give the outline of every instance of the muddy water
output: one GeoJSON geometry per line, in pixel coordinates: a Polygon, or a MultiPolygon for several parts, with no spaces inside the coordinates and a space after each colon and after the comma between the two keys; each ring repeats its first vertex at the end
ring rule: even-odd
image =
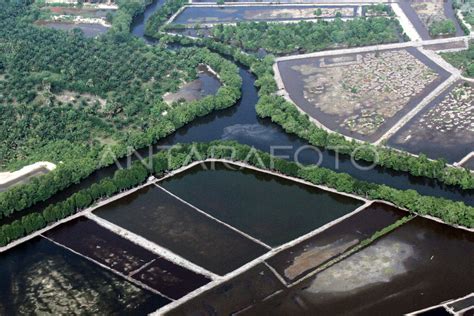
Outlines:
{"type": "Polygon", "coordinates": [[[211,281],[203,276],[190,271],[160,257],[155,254],[104,228],[91,220],[81,218],[48,232],[45,236],[50,239],[102,264],[124,275],[130,276],[165,295],[174,299],[179,298],[211,281]]]}
{"type": "Polygon", "coordinates": [[[474,288],[474,234],[421,218],[416,218],[373,244],[288,291],[261,304],[247,311],[249,315],[271,310],[273,315],[301,314],[305,315],[324,314],[379,315],[397,315],[429,307],[450,299],[462,297],[472,292],[474,288]]]}
{"type": "Polygon", "coordinates": [[[167,315],[231,315],[248,307],[253,304],[262,300],[285,287],[282,284],[270,270],[263,264],[259,264],[253,268],[222,284],[189,301],[168,313],[167,315]]]}
{"type": "Polygon", "coordinates": [[[99,24],[87,23],[77,23],[57,22],[44,22],[40,25],[47,27],[60,30],[66,31],[70,31],[76,29],[80,29],[83,33],[85,37],[95,37],[102,34],[106,33],[108,31],[108,27],[99,24]]]}
{"type": "Polygon", "coordinates": [[[179,14],[173,22],[175,24],[186,24],[207,23],[232,23],[242,21],[268,21],[291,20],[296,20],[315,19],[318,17],[313,13],[317,8],[326,9],[342,9],[341,13],[347,11],[351,13],[341,16],[344,18],[355,18],[358,6],[306,6],[257,6],[253,5],[251,6],[219,7],[189,7],[179,14]],[[308,10],[310,13],[299,16],[299,10],[308,10]]]}
{"type": "Polygon", "coordinates": [[[202,267],[218,274],[225,274],[239,267],[266,252],[266,248],[258,244],[217,222],[212,220],[158,188],[150,186],[136,193],[121,199],[102,208],[94,213],[99,216],[116,224],[166,248],[202,267]]]}
{"type": "MultiPolygon", "coordinates": [[[[272,246],[282,244],[317,228],[333,220],[354,210],[363,203],[357,200],[337,194],[331,193],[263,173],[252,171],[247,169],[236,171],[230,170],[222,164],[217,163],[214,170],[204,170],[202,166],[197,166],[163,182],[163,187],[215,217],[272,246]]],[[[213,164],[206,164],[206,168],[211,169],[213,164]]]]}
{"type": "Polygon", "coordinates": [[[211,281],[210,279],[179,266],[169,261],[159,257],[156,257],[149,265],[145,266],[139,271],[132,275],[133,279],[137,280],[143,283],[173,299],[178,299],[211,281]]]}
{"type": "Polygon", "coordinates": [[[217,77],[211,72],[208,69],[205,65],[200,65],[198,68],[198,77],[197,79],[186,84],[178,91],[175,93],[166,94],[162,97],[168,104],[172,104],[174,102],[187,101],[187,102],[201,99],[206,96],[215,95],[220,87],[221,87],[221,83],[217,77]]]}
{"type": "MultiPolygon", "coordinates": [[[[474,133],[467,128],[463,129],[461,128],[450,131],[448,127],[451,125],[464,124],[463,121],[456,123],[453,118],[463,113],[468,117],[469,110],[463,110],[459,102],[456,107],[449,108],[445,105],[440,104],[451,94],[453,90],[463,84],[463,81],[457,81],[442,93],[440,94],[426,106],[406,124],[402,127],[391,137],[387,140],[387,145],[396,148],[416,154],[422,153],[426,154],[429,158],[436,159],[443,157],[450,163],[454,163],[459,161],[473,150],[474,146],[474,133]],[[438,116],[428,118],[422,117],[437,107],[445,108],[444,112],[440,111],[441,118],[438,116]],[[426,121],[434,126],[432,129],[426,127],[426,121]],[[443,118],[444,125],[436,121],[443,118]]],[[[474,99],[467,101],[474,102],[474,99]]],[[[467,121],[474,121],[466,118],[467,121]]],[[[474,83],[470,85],[474,88],[474,83]]]]}
{"type": "Polygon", "coordinates": [[[43,238],[37,238],[3,254],[0,258],[0,315],[60,314],[69,315],[78,313],[110,315],[125,314],[141,315],[151,312],[168,303],[167,299],[144,290],[87,260],[60,247],[43,238]]]}
{"type": "Polygon", "coordinates": [[[274,268],[290,283],[305,275],[324,263],[348,250],[363,240],[369,238],[377,231],[393,223],[408,213],[383,203],[374,203],[365,209],[335,225],[293,247],[279,253],[267,261],[274,268]]]}

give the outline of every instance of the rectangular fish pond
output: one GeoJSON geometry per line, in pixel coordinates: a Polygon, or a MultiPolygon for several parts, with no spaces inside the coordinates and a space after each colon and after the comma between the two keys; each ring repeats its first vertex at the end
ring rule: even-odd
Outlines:
{"type": "Polygon", "coordinates": [[[338,6],[330,5],[323,6],[319,5],[246,5],[228,5],[226,6],[193,6],[185,7],[183,11],[175,17],[175,19],[170,23],[191,26],[197,24],[202,24],[209,25],[223,23],[232,23],[249,21],[289,21],[300,20],[327,19],[335,18],[338,12],[341,18],[356,18],[359,6],[353,5],[338,6]],[[314,14],[319,8],[321,11],[319,15],[314,14]]]}
{"type": "Polygon", "coordinates": [[[207,163],[204,168],[200,164],[160,183],[162,187],[212,216],[273,247],[290,241],[353,211],[364,203],[363,201],[339,194],[326,191],[269,174],[248,169],[238,170],[233,170],[220,163],[207,163]]]}

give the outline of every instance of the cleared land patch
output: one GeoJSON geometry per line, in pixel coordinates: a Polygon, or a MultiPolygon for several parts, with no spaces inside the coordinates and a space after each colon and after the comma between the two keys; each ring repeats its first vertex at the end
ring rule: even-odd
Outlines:
{"type": "Polygon", "coordinates": [[[391,138],[388,143],[391,146],[405,150],[416,154],[423,153],[433,159],[444,158],[453,163],[460,160],[472,151],[474,147],[474,117],[472,113],[474,112],[474,83],[462,82],[456,83],[432,102],[421,112],[391,138]]]}
{"type": "Polygon", "coordinates": [[[163,95],[163,99],[169,106],[176,102],[186,101],[187,102],[197,100],[209,95],[215,95],[220,87],[221,84],[218,78],[212,73],[208,69],[205,65],[200,65],[198,68],[198,78],[190,82],[184,84],[177,92],[173,93],[167,93],[163,95]]]}
{"type": "Polygon", "coordinates": [[[427,94],[444,80],[449,77],[448,73],[435,64],[419,51],[413,48],[408,49],[380,51],[365,53],[281,61],[278,64],[285,87],[293,101],[311,116],[330,129],[341,132],[345,135],[367,141],[375,141],[394,125],[402,117],[418,104],[427,94]]]}

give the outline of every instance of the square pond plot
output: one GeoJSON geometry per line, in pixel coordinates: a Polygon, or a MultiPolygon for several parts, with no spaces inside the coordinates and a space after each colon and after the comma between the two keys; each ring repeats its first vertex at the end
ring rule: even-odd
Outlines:
{"type": "Polygon", "coordinates": [[[137,192],[105,206],[97,210],[95,214],[111,222],[147,239],[212,272],[222,275],[234,270],[268,251],[268,249],[220,223],[209,218],[155,186],[149,186],[137,192]]]}
{"type": "Polygon", "coordinates": [[[419,113],[389,139],[388,144],[390,146],[416,154],[423,153],[432,159],[445,158],[448,162],[453,163],[459,161],[473,150],[474,146],[474,83],[458,81],[431,102],[419,113]]]}
{"type": "Polygon", "coordinates": [[[88,260],[52,243],[44,238],[38,237],[4,253],[0,254],[0,315],[28,315],[32,314],[73,315],[79,313],[93,315],[132,314],[143,315],[154,311],[170,302],[165,298],[138,287],[124,279],[88,260]]]}
{"type": "Polygon", "coordinates": [[[445,301],[465,296],[473,292],[474,286],[474,233],[458,229],[423,218],[417,217],[358,252],[282,293],[247,311],[249,315],[256,315],[271,311],[273,315],[296,315],[301,313],[315,315],[336,315],[340,314],[363,315],[400,315],[437,305],[445,301]]]}
{"type": "Polygon", "coordinates": [[[298,244],[278,253],[266,261],[286,280],[291,283],[315,269],[319,266],[354,247],[362,241],[370,237],[376,232],[392,224],[408,214],[406,212],[386,204],[382,203],[374,203],[361,211],[310,238],[303,241],[298,244]]]}
{"type": "Polygon", "coordinates": [[[304,57],[292,60],[283,60],[278,62],[278,67],[286,90],[293,101],[306,113],[328,128],[341,134],[361,140],[371,142],[378,140],[416,106],[434,89],[449,78],[450,74],[430,59],[419,50],[413,47],[403,49],[374,51],[333,56],[315,57],[304,57]]]}
{"type": "Polygon", "coordinates": [[[147,285],[170,298],[177,299],[208,283],[210,279],[179,266],[167,260],[104,228],[92,220],[81,218],[58,227],[43,235],[59,244],[63,245],[70,249],[102,264],[124,275],[129,276],[147,285]]]}
{"type": "Polygon", "coordinates": [[[211,164],[206,165],[209,170],[204,170],[202,166],[197,166],[160,183],[161,186],[216,218],[272,246],[276,246],[292,240],[351,212],[363,204],[360,200],[329,192],[264,173],[247,169],[241,170],[231,170],[219,163],[210,171],[211,164]]]}
{"type": "Polygon", "coordinates": [[[192,299],[167,313],[167,315],[233,315],[240,311],[244,310],[248,307],[263,300],[278,291],[284,289],[283,285],[276,277],[272,271],[264,264],[260,264],[247,271],[192,299]]]}

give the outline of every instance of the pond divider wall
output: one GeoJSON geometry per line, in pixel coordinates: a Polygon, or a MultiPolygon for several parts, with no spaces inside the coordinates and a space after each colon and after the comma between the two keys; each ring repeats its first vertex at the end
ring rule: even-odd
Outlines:
{"type": "Polygon", "coordinates": [[[42,235],[40,236],[44,238],[57,246],[67,250],[99,266],[104,269],[109,271],[135,285],[151,292],[172,301],[174,300],[154,289],[131,277],[121,273],[116,270],[109,267],[95,260],[76,251],[51,239],[42,235]]]}
{"type": "MultiPolygon", "coordinates": [[[[279,252],[292,247],[303,241],[316,235],[328,228],[335,225],[345,219],[350,217],[355,214],[362,211],[373,203],[373,201],[367,201],[366,203],[352,212],[341,217],[310,232],[291,241],[274,248],[258,258],[251,261],[239,268],[225,275],[217,280],[211,282],[181,298],[161,308],[151,315],[161,315],[192,299],[209,290],[227,281],[256,266],[261,263],[265,263],[265,261],[279,252]]],[[[286,287],[290,287],[284,280],[274,269],[270,269],[283,284],[286,287]]],[[[261,171],[258,168],[253,170],[261,171]]],[[[278,173],[273,175],[280,176],[278,173]]],[[[291,177],[287,178],[291,180],[291,177]]]]}
{"type": "Polygon", "coordinates": [[[91,213],[90,213],[85,216],[92,220],[101,226],[136,244],[160,256],[161,257],[187,269],[210,278],[211,280],[215,280],[220,278],[219,276],[193,263],[169,250],[161,246],[123,228],[110,222],[103,219],[91,213]]]}
{"type": "Polygon", "coordinates": [[[188,202],[162,187],[155,183],[154,184],[155,186],[176,199],[192,208],[196,211],[210,219],[228,228],[249,239],[258,244],[259,244],[267,249],[272,249],[272,247],[266,244],[262,241],[249,235],[230,225],[212,216],[206,212],[202,210],[188,202]]]}

